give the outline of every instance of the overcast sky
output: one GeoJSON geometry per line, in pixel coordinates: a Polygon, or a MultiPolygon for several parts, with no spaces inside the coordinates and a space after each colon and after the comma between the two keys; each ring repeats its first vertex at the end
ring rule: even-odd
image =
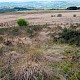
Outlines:
{"type": "Polygon", "coordinates": [[[14,1],[18,2],[21,1],[19,2],[23,1],[22,2],[26,1],[24,2],[31,1],[80,1],[80,0],[0,0],[0,2],[16,2],[14,1]]]}

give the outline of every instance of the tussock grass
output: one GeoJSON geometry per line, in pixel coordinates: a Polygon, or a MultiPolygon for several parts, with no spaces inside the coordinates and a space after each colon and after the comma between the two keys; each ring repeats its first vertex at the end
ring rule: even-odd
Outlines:
{"type": "Polygon", "coordinates": [[[77,17],[76,13],[75,15],[74,13],[73,17],[77,17]]]}
{"type": "Polygon", "coordinates": [[[57,17],[62,17],[62,14],[58,14],[57,17]]]}

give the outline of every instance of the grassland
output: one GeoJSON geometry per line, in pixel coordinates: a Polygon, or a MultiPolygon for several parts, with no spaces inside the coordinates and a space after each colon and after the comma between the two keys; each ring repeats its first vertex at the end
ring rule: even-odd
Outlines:
{"type": "Polygon", "coordinates": [[[39,11],[27,11],[11,13],[6,13],[0,14],[0,37],[0,80],[80,80],[80,45],[78,45],[76,44],[80,44],[80,11],[68,11],[62,10],[64,11],[46,10],[41,10],[39,11]],[[28,20],[29,25],[24,26],[20,26],[17,24],[17,20],[20,18],[24,18],[27,22],[28,20]],[[66,28],[67,32],[64,33],[64,29],[66,28]],[[64,37],[68,37],[69,38],[68,40],[64,37]],[[76,15],[75,17],[73,16],[76,15]],[[73,44],[70,44],[71,43],[73,44]]]}

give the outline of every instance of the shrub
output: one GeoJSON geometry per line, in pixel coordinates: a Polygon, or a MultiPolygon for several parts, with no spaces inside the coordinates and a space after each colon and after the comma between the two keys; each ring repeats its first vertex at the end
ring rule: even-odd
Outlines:
{"type": "Polygon", "coordinates": [[[38,32],[44,28],[45,28],[45,25],[41,26],[42,25],[32,25],[30,26],[29,26],[25,29],[26,31],[29,35],[29,37],[32,37],[38,33],[36,32],[38,32]]]}
{"type": "Polygon", "coordinates": [[[62,14],[58,14],[57,17],[62,17],[62,14]]]}
{"type": "Polygon", "coordinates": [[[64,39],[64,42],[71,44],[74,44],[80,46],[80,31],[79,31],[68,29],[65,28],[61,34],[59,35],[59,39],[60,38],[64,39]]]}
{"type": "Polygon", "coordinates": [[[18,19],[17,22],[18,25],[21,26],[27,26],[29,23],[24,19],[18,19]]]}
{"type": "Polygon", "coordinates": [[[9,30],[9,28],[0,28],[0,34],[3,35],[3,34],[8,32],[9,30]]]}
{"type": "Polygon", "coordinates": [[[1,44],[4,40],[4,39],[1,35],[0,37],[0,42],[1,44]]]}
{"type": "Polygon", "coordinates": [[[68,7],[67,10],[78,10],[78,7],[74,6],[70,6],[72,7],[68,7]]]}
{"type": "Polygon", "coordinates": [[[20,33],[19,29],[17,28],[15,28],[11,30],[10,34],[14,35],[15,36],[19,35],[20,33]]]}
{"type": "Polygon", "coordinates": [[[74,14],[73,17],[76,17],[78,15],[74,14]]]}
{"type": "Polygon", "coordinates": [[[51,15],[51,17],[55,17],[55,15],[51,15]]]}
{"type": "Polygon", "coordinates": [[[77,74],[77,76],[78,80],[80,80],[80,70],[77,74]]]}
{"type": "Polygon", "coordinates": [[[0,56],[2,56],[4,51],[3,48],[4,47],[0,48],[0,56]]]}

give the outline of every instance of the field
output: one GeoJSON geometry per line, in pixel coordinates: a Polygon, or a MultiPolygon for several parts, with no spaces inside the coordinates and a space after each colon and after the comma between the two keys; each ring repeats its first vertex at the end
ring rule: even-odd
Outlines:
{"type": "Polygon", "coordinates": [[[61,10],[33,10],[29,11],[25,11],[6,13],[0,13],[0,80],[80,80],[80,11],[76,10],[77,11],[61,10]],[[27,26],[20,26],[17,24],[17,20],[21,18],[24,19],[30,24],[27,26]],[[67,32],[65,33],[64,29],[65,30],[66,28],[67,32]],[[66,37],[70,38],[66,40],[66,37]]]}
{"type": "Polygon", "coordinates": [[[30,22],[30,24],[34,25],[35,24],[39,24],[39,25],[43,24],[47,24],[46,23],[51,25],[57,23],[61,24],[62,22],[63,24],[70,23],[79,23],[80,19],[80,11],[76,10],[78,11],[72,11],[66,10],[60,11],[62,10],[56,11],[58,10],[36,10],[38,11],[35,10],[31,11],[33,10],[29,11],[25,11],[10,13],[6,13],[0,14],[0,20],[1,18],[0,23],[4,23],[5,22],[6,23],[7,21],[10,25],[12,22],[14,26],[15,19],[16,20],[19,18],[24,18],[30,22]],[[61,19],[60,17],[57,17],[56,18],[57,14],[62,14],[62,15],[61,19]],[[76,18],[72,16],[75,14],[78,16],[76,18]],[[51,15],[56,16],[52,18],[51,15]]]}

